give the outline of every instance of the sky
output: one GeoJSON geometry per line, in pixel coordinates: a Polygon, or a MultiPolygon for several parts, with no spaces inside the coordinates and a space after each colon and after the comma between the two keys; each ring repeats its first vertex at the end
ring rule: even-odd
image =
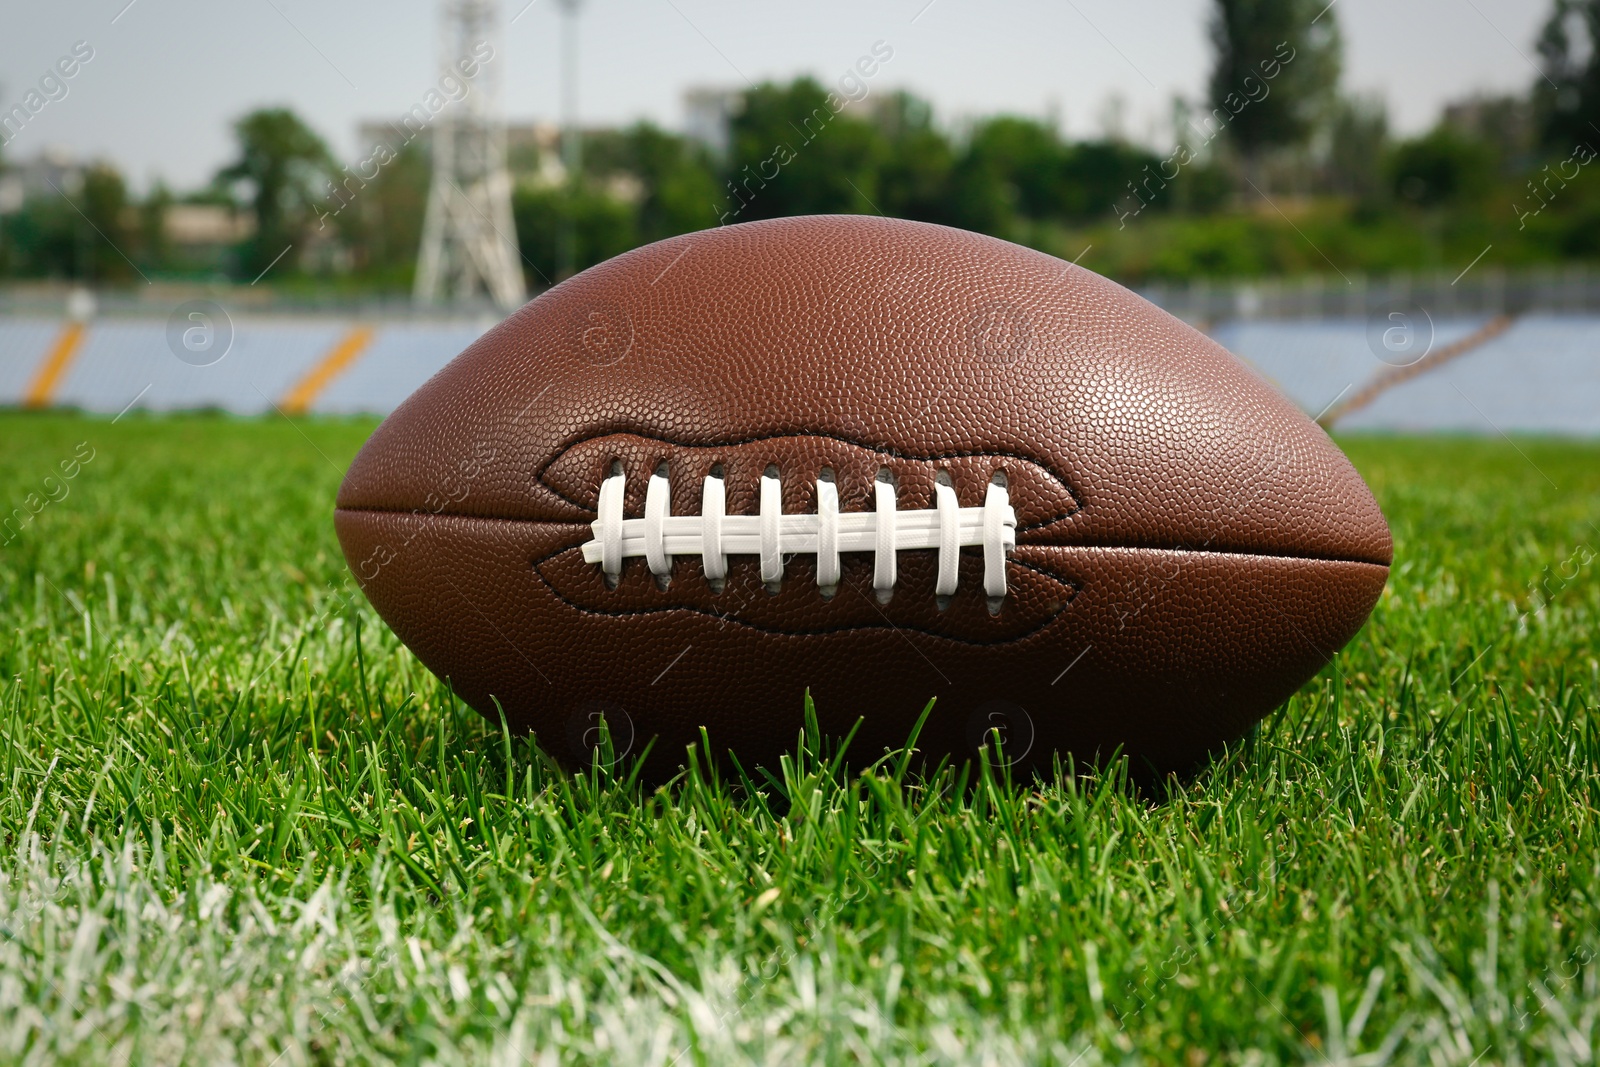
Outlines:
{"type": "MultiPolygon", "coordinates": [[[[623,124],[642,117],[681,130],[683,90],[692,86],[732,87],[807,73],[832,83],[875,47],[893,52],[869,81],[869,92],[906,88],[932,101],[939,119],[949,124],[1001,112],[1053,118],[1070,137],[1095,136],[1119,100],[1126,134],[1157,147],[1168,139],[1173,96],[1201,97],[1210,60],[1206,0],[826,0],[783,4],[762,0],[584,0],[579,22],[579,110],[583,124],[623,124]]],[[[47,147],[114,161],[140,190],[159,177],[178,190],[199,186],[232,157],[231,121],[254,106],[287,105],[303,115],[344,159],[357,159],[356,123],[395,116],[420,101],[437,80],[438,0],[0,0],[0,112],[6,111],[82,41],[94,54],[4,150],[10,159],[26,158],[47,147]]],[[[1443,103],[1475,92],[1522,91],[1537,77],[1532,42],[1551,0],[1335,0],[1329,15],[1338,18],[1345,37],[1345,88],[1385,97],[1394,129],[1411,134],[1431,126],[1443,103]]],[[[560,106],[558,0],[504,0],[505,32],[494,66],[502,80],[502,109],[511,120],[555,120],[560,106]]]]}

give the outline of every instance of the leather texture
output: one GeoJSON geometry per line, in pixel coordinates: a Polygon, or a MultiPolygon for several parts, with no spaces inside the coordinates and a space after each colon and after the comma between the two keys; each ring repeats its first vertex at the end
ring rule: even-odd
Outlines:
{"type": "Polygon", "coordinates": [[[670,772],[702,728],[749,766],[793,749],[809,687],[825,729],[842,735],[861,717],[863,755],[901,744],[928,699],[938,700],[921,743],[932,752],[970,752],[991,726],[1002,731],[1008,760],[1043,765],[1057,751],[1092,760],[1120,747],[1145,769],[1179,769],[1240,734],[1316,673],[1359,629],[1385,585],[1392,549],[1386,522],[1360,477],[1324,432],[1214,342],[1110,281],[1044,254],[960,230],[882,218],[818,216],[748,223],[671,239],[600,264],[540,296],[476,342],[387,418],[354,461],[339,494],[335,524],[353,572],[379,613],[425,664],[486,716],[535,732],[554,755],[584,762],[602,710],[618,742],[640,750],[653,737],[652,773],[670,772]],[[835,472],[842,511],[871,510],[873,478],[887,468],[901,508],[932,508],[934,476],[949,473],[962,506],[978,506],[993,474],[1002,471],[1019,518],[1005,604],[992,615],[983,596],[981,547],[964,549],[957,594],[941,610],[934,595],[935,551],[901,551],[893,597],[881,604],[871,588],[871,554],[847,554],[838,595],[822,597],[810,555],[790,557],[776,594],[762,586],[755,556],[733,556],[725,589],[714,594],[695,557],[678,557],[666,588],[635,558],[613,589],[582,557],[601,479],[617,462],[628,476],[625,515],[641,516],[647,477],[666,463],[675,515],[699,514],[702,479],[715,466],[726,478],[728,514],[756,514],[759,475],[776,466],[787,512],[814,512],[818,471],[835,472]]]}

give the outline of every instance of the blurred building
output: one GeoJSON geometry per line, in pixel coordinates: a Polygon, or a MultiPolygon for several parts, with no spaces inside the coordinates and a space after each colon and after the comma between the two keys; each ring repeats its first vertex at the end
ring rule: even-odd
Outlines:
{"type": "MultiPolygon", "coordinates": [[[[172,203],[166,205],[162,214],[161,228],[173,262],[191,270],[201,269],[226,273],[233,265],[237,247],[255,233],[255,221],[251,213],[230,205],[213,203],[172,203]]],[[[130,208],[129,226],[138,224],[135,216],[130,208]]]]}
{"type": "Polygon", "coordinates": [[[255,231],[254,218],[248,213],[226,205],[203,203],[174,203],[166,207],[163,228],[166,239],[177,248],[203,249],[208,247],[233,245],[253,235],[255,231]]]}
{"type": "Polygon", "coordinates": [[[0,176],[0,214],[9,214],[20,210],[25,200],[31,197],[74,195],[82,186],[84,164],[76,158],[70,150],[57,146],[47,146],[33,156],[21,159],[9,160],[0,176]]]}
{"type": "Polygon", "coordinates": [[[725,158],[730,148],[730,123],[737,110],[741,96],[740,90],[702,86],[688,88],[683,94],[684,132],[689,139],[703,145],[717,158],[725,158]]]}

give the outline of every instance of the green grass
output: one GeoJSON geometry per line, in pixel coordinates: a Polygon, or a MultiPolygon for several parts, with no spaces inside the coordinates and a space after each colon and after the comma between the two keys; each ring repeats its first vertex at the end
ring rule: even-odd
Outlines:
{"type": "Polygon", "coordinates": [[[569,775],[457,704],[379,623],[348,581],[329,521],[334,486],[371,424],[88,419],[0,416],[0,506],[21,508],[84,440],[94,454],[0,555],[0,1061],[335,1063],[374,1060],[507,1063],[942,1062],[1590,1062],[1600,1009],[1599,583],[1600,447],[1575,443],[1366,439],[1345,442],[1395,526],[1398,566],[1369,626],[1326,671],[1213,768],[1157,797],[1079,771],[1039,783],[1008,783],[985,770],[920,780],[887,761],[853,777],[802,751],[779,771],[784,787],[754,794],[696,771],[657,791],[601,770],[569,775]]]}

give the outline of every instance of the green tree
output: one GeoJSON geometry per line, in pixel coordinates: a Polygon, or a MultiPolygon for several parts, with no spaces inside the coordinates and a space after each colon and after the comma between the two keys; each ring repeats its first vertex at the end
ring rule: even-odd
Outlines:
{"type": "Polygon", "coordinates": [[[1534,83],[1534,97],[1541,113],[1541,133],[1546,144],[1560,151],[1569,150],[1579,141],[1600,148],[1600,0],[1556,0],[1538,39],[1537,46],[1542,62],[1543,76],[1534,83]]]}
{"type": "Polygon", "coordinates": [[[1352,197],[1357,202],[1370,208],[1378,202],[1384,189],[1383,163],[1389,143],[1388,115],[1382,98],[1351,97],[1338,99],[1328,125],[1327,153],[1322,170],[1328,188],[1336,193],[1352,197]]]}
{"type": "Polygon", "coordinates": [[[941,223],[953,223],[957,217],[950,202],[950,184],[956,160],[955,150],[948,138],[934,126],[931,105],[909,93],[902,91],[891,95],[880,104],[875,117],[884,142],[884,156],[877,175],[877,206],[889,216],[941,223]]]}
{"type": "Polygon", "coordinates": [[[10,269],[19,276],[30,277],[82,278],[83,232],[88,230],[81,219],[62,196],[29,196],[18,213],[6,219],[6,242],[10,269]]]}
{"type": "Polygon", "coordinates": [[[1178,190],[1168,189],[1170,183],[1186,184],[1188,177],[1170,163],[1164,168],[1162,158],[1121,141],[1102,140],[1076,143],[1066,147],[1059,170],[1055,215],[1069,221],[1083,221],[1134,208],[1142,201],[1155,211],[1168,211],[1179,202],[1178,190]]]}
{"type": "Polygon", "coordinates": [[[1064,143],[1050,126],[1028,119],[1004,115],[978,124],[957,167],[957,187],[951,191],[960,202],[951,209],[973,228],[1004,236],[1015,229],[1017,220],[1083,222],[1132,208],[1142,211],[1141,202],[1163,212],[1173,206],[1176,196],[1168,187],[1178,174],[1178,169],[1163,170],[1160,157],[1124,142],[1111,140],[1064,143]]]}
{"type": "MultiPolygon", "coordinates": [[[[718,179],[705,149],[685,138],[644,121],[628,128],[584,131],[581,156],[583,181],[572,188],[555,188],[533,182],[517,188],[512,203],[519,243],[531,263],[530,285],[543,286],[556,280],[563,220],[571,218],[575,269],[580,270],[635,246],[717,225],[720,210],[718,179]]],[[[528,160],[526,169],[537,173],[537,157],[528,160]]]]}
{"type": "Polygon", "coordinates": [[[1017,235],[1018,219],[1015,187],[1006,180],[1006,175],[996,167],[994,161],[969,148],[956,157],[946,189],[944,215],[949,224],[978,232],[1009,238],[1017,235]]]}
{"type": "Polygon", "coordinates": [[[1403,142],[1396,147],[1390,162],[1391,177],[1395,194],[1404,201],[1426,207],[1475,202],[1488,191],[1494,171],[1494,153],[1491,147],[1480,140],[1465,136],[1442,124],[1422,137],[1403,142]]]}
{"type": "Polygon", "coordinates": [[[387,288],[410,290],[421,241],[421,232],[431,177],[430,160],[421,140],[414,140],[395,149],[387,145],[372,145],[365,160],[345,170],[355,178],[342,177],[337,196],[329,197],[317,226],[333,226],[352,254],[355,269],[369,281],[387,288]]]}
{"type": "Polygon", "coordinates": [[[573,267],[578,272],[640,245],[635,205],[591,186],[563,187],[519,187],[513,192],[512,211],[518,245],[525,262],[528,286],[539,289],[555,284],[562,259],[562,221],[571,218],[573,229],[573,267]]]}
{"type": "Polygon", "coordinates": [[[167,237],[167,213],[174,200],[172,193],[163,181],[157,180],[149,193],[138,206],[139,241],[140,257],[148,265],[147,269],[164,270],[172,265],[173,252],[167,237]]]}
{"type": "Polygon", "coordinates": [[[624,132],[621,142],[621,168],[640,182],[640,192],[637,208],[637,236],[642,243],[714,226],[717,221],[718,182],[712,165],[703,149],[684,138],[648,123],[639,123],[624,132]]]}
{"type": "Polygon", "coordinates": [[[1254,171],[1263,155],[1273,149],[1303,146],[1333,100],[1341,65],[1341,40],[1334,11],[1321,0],[1216,0],[1209,30],[1216,55],[1209,82],[1210,126],[1223,125],[1227,139],[1245,160],[1247,171],[1254,171]]]}
{"type": "Polygon", "coordinates": [[[1059,213],[1064,159],[1063,146],[1054,131],[1040,122],[1020,117],[1002,116],[982,122],[975,128],[968,145],[968,155],[996,174],[1007,187],[1006,198],[1023,214],[1032,218],[1048,217],[1059,213]]]}
{"type": "Polygon", "coordinates": [[[127,255],[131,247],[126,219],[129,202],[125,182],[119,171],[107,162],[96,162],[85,169],[78,207],[83,216],[79,234],[81,259],[76,276],[97,282],[125,281],[135,274],[127,255]]]}
{"type": "Polygon", "coordinates": [[[1054,131],[1031,119],[1003,116],[977,123],[954,161],[946,191],[945,215],[952,224],[996,236],[1018,237],[1020,220],[1052,217],[1059,214],[1064,151],[1054,131]]]}
{"type": "Polygon", "coordinates": [[[108,162],[95,162],[78,174],[69,174],[60,184],[60,191],[27,198],[19,214],[7,220],[6,235],[12,269],[25,276],[59,277],[99,283],[126,281],[135,273],[125,254],[136,254],[126,223],[128,200],[125,183],[120,173],[108,162]]]}
{"type": "Polygon", "coordinates": [[[237,121],[234,127],[240,158],[217,173],[218,180],[226,183],[247,182],[257,231],[245,247],[241,262],[245,274],[256,276],[301,240],[334,167],[327,145],[300,118],[286,108],[254,110],[237,121]]]}
{"type": "Polygon", "coordinates": [[[767,83],[745,92],[741,109],[731,122],[731,150],[719,203],[719,222],[732,222],[815,213],[868,213],[874,211],[877,169],[884,153],[883,137],[873,125],[848,115],[843,97],[828,91],[808,76],[784,86],[767,83]]]}

